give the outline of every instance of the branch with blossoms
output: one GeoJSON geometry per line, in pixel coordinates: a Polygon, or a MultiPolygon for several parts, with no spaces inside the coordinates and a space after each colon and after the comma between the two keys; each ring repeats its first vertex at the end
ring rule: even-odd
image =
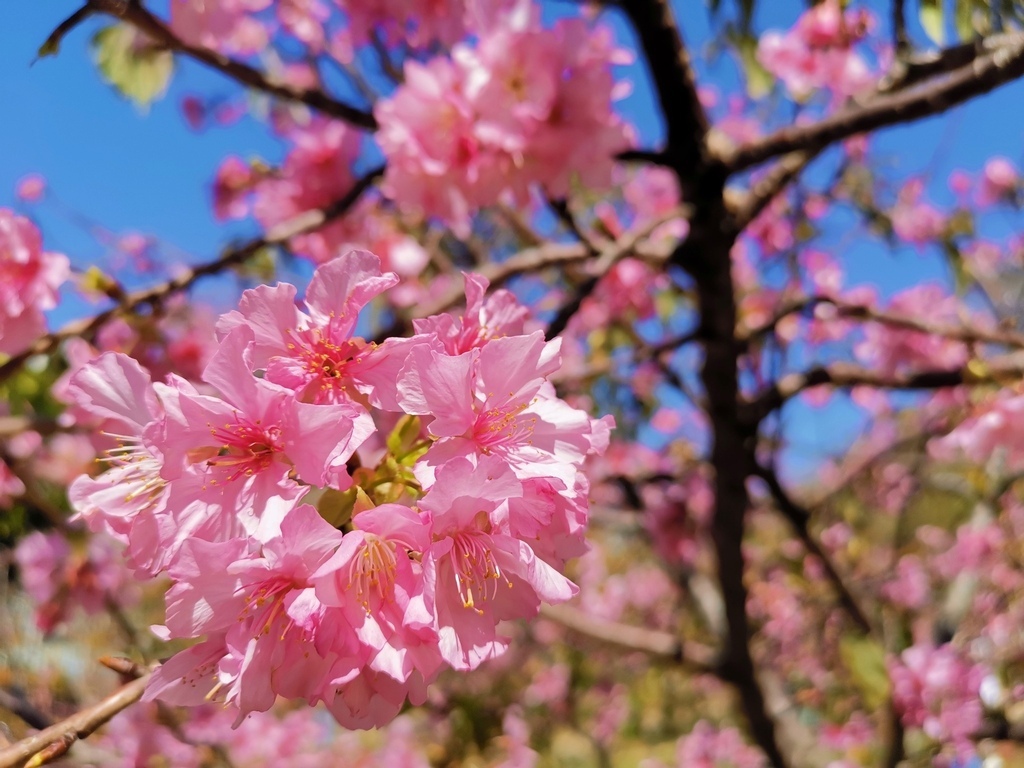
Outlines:
{"type": "Polygon", "coordinates": [[[745,341],[755,341],[774,331],[783,319],[824,305],[833,309],[823,320],[830,321],[841,319],[862,320],[968,344],[986,344],[1019,349],[1024,347],[1024,334],[1010,329],[997,327],[984,327],[968,324],[955,325],[928,321],[864,304],[857,304],[829,295],[814,295],[790,298],[784,301],[768,321],[754,328],[739,330],[739,337],[745,341]]]}
{"type": "MultiPolygon", "coordinates": [[[[525,249],[500,262],[491,262],[481,265],[479,273],[494,288],[501,287],[516,276],[538,272],[555,267],[562,268],[586,262],[588,278],[584,285],[589,286],[588,295],[594,288],[590,281],[602,277],[620,260],[630,255],[634,255],[653,264],[663,264],[669,255],[666,249],[645,241],[652,232],[665,223],[686,217],[692,210],[689,206],[679,205],[666,213],[623,234],[595,254],[584,243],[545,242],[525,249]]],[[[417,308],[418,316],[429,316],[450,310],[464,300],[464,292],[456,285],[437,298],[417,308]]],[[[400,318],[378,334],[378,340],[399,334],[408,328],[411,318],[400,318]]],[[[576,308],[587,297],[583,295],[577,303],[575,296],[565,306],[576,308]]],[[[564,308],[556,312],[556,316],[567,315],[563,320],[567,323],[572,314],[564,308]]],[[[551,339],[556,335],[549,328],[548,334],[551,339]]]]}
{"type": "Polygon", "coordinates": [[[253,239],[238,247],[227,250],[220,256],[205,263],[186,269],[182,273],[160,285],[127,294],[118,304],[94,316],[75,321],[39,339],[22,351],[13,355],[0,366],[0,382],[5,381],[34,356],[49,353],[64,341],[74,338],[88,338],[107,322],[119,316],[133,312],[145,306],[156,306],[170,297],[190,289],[195,282],[202,278],[215,275],[246,262],[266,247],[286,244],[295,237],[313,232],[346,214],[383,172],[383,167],[377,167],[362,176],[344,197],[325,209],[308,211],[267,231],[265,235],[253,239]]]}
{"type": "Polygon", "coordinates": [[[276,82],[267,74],[249,65],[210,48],[193,45],[182,40],[162,21],[146,9],[142,3],[131,0],[88,0],[86,5],[66,20],[50,35],[41,48],[45,52],[55,52],[63,39],[73,28],[93,14],[104,14],[129,24],[147,37],[155,45],[193,59],[248,87],[286,101],[303,104],[325,115],[345,121],[354,126],[369,130],[376,129],[376,122],[372,114],[357,108],[329,95],[319,88],[298,88],[284,82],[276,82]]]}
{"type": "Polygon", "coordinates": [[[939,114],[959,104],[989,92],[1024,75],[1024,40],[1017,39],[949,73],[916,85],[906,91],[879,95],[862,106],[849,107],[810,125],[784,128],[766,137],[720,153],[721,161],[731,173],[737,173],[775,157],[796,151],[814,151],[855,135],[939,114]]]}
{"type": "Polygon", "coordinates": [[[203,374],[210,396],[176,376],[156,383],[134,359],[110,351],[76,369],[66,388],[74,416],[118,440],[106,453],[107,473],[77,478],[68,495],[89,528],[127,537],[130,564],[141,576],[170,575],[165,636],[199,641],[154,671],[144,699],[196,705],[220,697],[242,717],[274,703],[252,691],[273,684],[275,695],[323,700],[340,723],[356,728],[393,720],[407,699],[420,703],[442,666],[468,671],[504,652],[508,641],[496,633],[499,620],[536,615],[541,602],[562,603],[578,591],[560,572],[566,559],[582,552],[587,486],[578,465],[607,446],[610,419],[596,420],[562,402],[545,384],[558,365],[560,344],[523,330],[527,312],[504,290],[484,299],[487,283],[480,276],[467,275],[468,309],[462,317],[436,316],[419,321],[415,336],[371,344],[353,335],[362,306],[398,282],[371,253],[355,250],[317,268],[300,310],[291,284],[253,289],[218,324],[223,340],[203,374]],[[271,665],[247,666],[226,686],[240,642],[271,665]],[[369,442],[379,421],[398,422],[378,446],[369,442]],[[310,681],[311,689],[296,689],[285,669],[310,681]],[[197,600],[216,606],[212,613],[191,611],[197,600]]]}

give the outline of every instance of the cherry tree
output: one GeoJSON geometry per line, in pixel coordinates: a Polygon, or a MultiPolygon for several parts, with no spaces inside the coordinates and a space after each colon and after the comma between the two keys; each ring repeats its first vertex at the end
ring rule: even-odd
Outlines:
{"type": "Polygon", "coordinates": [[[87,225],[110,258],[57,253],[40,221],[57,199],[43,175],[25,176],[0,212],[0,556],[3,565],[0,765],[394,765],[809,766],[1014,764],[1024,732],[1023,500],[1024,334],[1019,325],[1022,180],[1014,160],[996,153],[976,167],[908,172],[887,142],[893,126],[916,142],[918,125],[1024,76],[1024,6],[986,0],[809,3],[783,14],[772,3],[512,0],[88,0],[40,43],[39,58],[78,56],[87,30],[98,76],[142,109],[169,94],[192,130],[231,133],[241,121],[256,123],[282,147],[278,160],[230,155],[209,170],[212,215],[251,233],[207,260],[185,258],[163,239],[87,225]],[[176,71],[194,66],[217,75],[209,92],[179,92],[176,71]],[[833,450],[800,453],[816,430],[837,432],[833,450]],[[200,301],[202,284],[216,288],[220,304],[200,301]]]}

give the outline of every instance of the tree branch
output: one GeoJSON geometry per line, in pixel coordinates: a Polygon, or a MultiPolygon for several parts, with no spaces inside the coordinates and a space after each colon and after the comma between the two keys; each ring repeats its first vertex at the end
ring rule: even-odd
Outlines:
{"type": "MultiPolygon", "coordinates": [[[[668,0],[629,0],[619,6],[629,19],[636,32],[645,55],[666,123],[667,138],[664,156],[678,172],[687,171],[705,162],[704,141],[710,125],[700,100],[694,73],[668,0]]],[[[638,157],[633,153],[630,158],[638,157]]]]}
{"type": "Polygon", "coordinates": [[[949,325],[942,323],[934,323],[864,305],[846,303],[834,297],[820,294],[809,296],[799,296],[786,301],[772,318],[761,326],[740,332],[740,336],[749,342],[762,337],[773,330],[781,320],[790,315],[825,304],[835,307],[835,319],[852,319],[872,322],[970,344],[982,343],[1024,349],[1024,334],[1006,328],[982,328],[970,325],[949,325]]]}
{"type": "MultiPolygon", "coordinates": [[[[554,267],[562,267],[593,259],[593,254],[584,243],[569,243],[547,242],[523,250],[503,261],[482,264],[474,270],[488,279],[492,290],[501,286],[515,276],[554,267]]],[[[604,257],[614,262],[630,253],[646,261],[662,264],[668,259],[669,253],[665,250],[647,246],[641,241],[660,225],[685,213],[687,208],[681,207],[639,229],[626,232],[608,246],[603,253],[604,257]],[[637,237],[638,231],[647,233],[637,237]]],[[[456,285],[430,303],[417,308],[416,317],[427,317],[446,311],[459,304],[465,297],[464,286],[456,285]]],[[[389,337],[404,334],[409,324],[409,318],[399,317],[376,335],[375,339],[380,342],[389,337]]]]}
{"type": "Polygon", "coordinates": [[[540,615],[576,633],[629,650],[638,651],[683,663],[699,673],[714,674],[714,650],[699,645],[681,644],[676,636],[667,632],[597,619],[578,609],[568,605],[542,605],[540,615]]]}
{"type": "Polygon", "coordinates": [[[791,183],[796,179],[819,152],[815,151],[796,151],[782,157],[761,178],[754,181],[742,202],[734,211],[735,227],[741,232],[791,183]]]}
{"type": "Polygon", "coordinates": [[[964,385],[993,384],[1021,378],[1024,374],[1024,364],[1018,356],[990,364],[973,361],[963,368],[888,373],[866,369],[851,363],[839,362],[813,368],[805,372],[788,374],[747,402],[744,415],[748,423],[758,423],[790,399],[813,387],[828,385],[845,388],[863,386],[894,390],[934,390],[964,385]]]}
{"type": "Polygon", "coordinates": [[[35,768],[63,755],[75,741],[85,738],[116,715],[141,698],[150,676],[148,673],[124,685],[117,691],[96,704],[62,721],[20,741],[0,751],[0,768],[35,768]]]}
{"type": "Polygon", "coordinates": [[[739,359],[744,347],[736,334],[737,305],[730,253],[736,234],[724,198],[724,180],[710,173],[702,181],[702,191],[687,239],[674,250],[671,260],[685,268],[695,283],[700,320],[698,325],[705,353],[701,376],[707,400],[706,410],[713,436],[710,459],[714,470],[715,505],[710,529],[717,562],[717,581],[722,598],[727,629],[719,675],[736,688],[751,735],[774,768],[786,768],[790,764],[780,745],[777,726],[755,669],[751,651],[752,629],[747,611],[748,591],[744,581],[745,561],[743,549],[747,513],[751,503],[745,482],[755,468],[756,426],[745,423],[740,414],[739,359]]]}
{"type": "Polygon", "coordinates": [[[897,58],[890,71],[879,85],[878,92],[893,92],[906,89],[915,84],[962,67],[972,62],[981,56],[1012,44],[1024,38],[1021,32],[995,34],[935,51],[927,51],[910,54],[908,50],[904,56],[897,58]]]}
{"type": "MultiPolygon", "coordinates": [[[[670,213],[652,220],[646,224],[626,233],[615,241],[608,244],[599,252],[593,255],[594,261],[588,277],[561,306],[547,328],[545,334],[546,339],[550,340],[562,333],[582,304],[593,292],[602,278],[621,260],[630,254],[639,243],[664,222],[687,215],[690,207],[680,206],[670,213]]],[[[592,253],[590,243],[584,243],[588,253],[592,253]]]]}
{"type": "Polygon", "coordinates": [[[53,723],[45,714],[36,709],[20,690],[13,688],[0,688],[0,707],[14,714],[31,727],[37,729],[45,729],[53,723]]]}
{"type": "Polygon", "coordinates": [[[33,63],[43,57],[57,54],[64,37],[96,12],[94,8],[88,3],[63,20],[51,33],[40,47],[36,58],[33,63]]]}
{"type": "Polygon", "coordinates": [[[829,555],[812,535],[809,526],[811,514],[807,509],[796,502],[783,487],[774,469],[761,466],[757,473],[765,482],[780,511],[793,528],[809,553],[820,560],[829,579],[838,593],[841,605],[860,630],[866,634],[872,634],[872,626],[865,613],[839,573],[829,555]]]}
{"type": "Polygon", "coordinates": [[[916,87],[895,93],[879,95],[866,104],[846,109],[810,125],[784,128],[766,137],[724,153],[721,159],[730,173],[739,172],[777,156],[796,151],[819,151],[831,144],[854,135],[938,114],[1024,75],[1024,40],[1017,40],[989,54],[976,59],[945,76],[936,77],[916,87]]]}
{"type": "Polygon", "coordinates": [[[94,316],[71,322],[39,339],[27,349],[13,356],[0,366],[0,382],[4,381],[20,368],[28,359],[36,355],[49,353],[62,342],[71,338],[90,335],[112,318],[132,312],[145,305],[156,305],[173,295],[187,290],[200,278],[216,274],[228,268],[243,263],[265,247],[285,244],[293,238],[316,230],[345,214],[384,171],[383,166],[378,166],[360,178],[343,198],[324,208],[307,212],[268,230],[264,236],[253,239],[238,248],[230,249],[214,260],[192,267],[176,277],[157,286],[128,294],[124,301],[94,316]]]}
{"type": "Polygon", "coordinates": [[[87,0],[87,7],[94,11],[115,17],[131,25],[163,47],[193,59],[244,85],[284,100],[302,103],[321,113],[343,120],[354,126],[374,131],[378,125],[372,114],[328,95],[321,90],[300,88],[270,80],[267,74],[247,64],[210,49],[190,44],[178,37],[163,21],[143,7],[141,3],[129,2],[125,0],[87,0]]]}
{"type": "Polygon", "coordinates": [[[897,57],[902,57],[910,48],[910,41],[907,32],[905,14],[905,5],[904,0],[892,0],[892,23],[893,41],[894,47],[897,57]]]}

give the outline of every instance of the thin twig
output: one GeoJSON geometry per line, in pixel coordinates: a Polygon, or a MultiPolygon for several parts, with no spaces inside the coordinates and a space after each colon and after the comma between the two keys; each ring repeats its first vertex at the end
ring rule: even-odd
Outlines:
{"type": "Polygon", "coordinates": [[[897,57],[902,58],[910,49],[910,41],[907,32],[905,14],[905,4],[904,0],[892,0],[892,20],[893,42],[897,57]]]}
{"type": "Polygon", "coordinates": [[[602,244],[597,241],[584,231],[570,209],[566,200],[562,199],[549,199],[548,202],[557,217],[575,238],[589,247],[592,252],[596,254],[601,250],[602,244]]]}
{"type": "Polygon", "coordinates": [[[14,714],[32,728],[42,730],[52,725],[51,719],[31,704],[20,690],[12,688],[0,688],[0,707],[14,714]]]}
{"type": "Polygon", "coordinates": [[[1017,357],[986,364],[976,360],[961,368],[888,373],[864,368],[851,363],[839,362],[817,367],[801,373],[787,374],[750,401],[745,416],[748,423],[757,423],[790,399],[811,388],[828,385],[846,388],[860,386],[894,390],[933,390],[965,385],[996,384],[1019,379],[1024,375],[1024,364],[1017,357]]]}
{"type": "Polygon", "coordinates": [[[88,736],[119,713],[140,699],[151,674],[146,674],[128,683],[111,695],[94,705],[68,718],[24,739],[0,751],[0,768],[34,768],[51,761],[64,754],[75,742],[88,736]]]}
{"type": "Polygon", "coordinates": [[[749,343],[763,337],[774,330],[780,321],[786,317],[825,304],[833,306],[836,312],[829,320],[842,318],[867,321],[969,344],[991,344],[1020,349],[1024,349],[1024,333],[1002,328],[983,328],[971,325],[951,325],[926,321],[916,318],[860,304],[852,304],[828,295],[796,296],[784,302],[770,319],[762,325],[748,330],[740,329],[740,337],[749,343]]]}

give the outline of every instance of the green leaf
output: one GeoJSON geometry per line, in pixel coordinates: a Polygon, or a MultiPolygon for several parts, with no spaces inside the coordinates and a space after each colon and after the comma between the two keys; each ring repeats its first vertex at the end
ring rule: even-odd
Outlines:
{"type": "Polygon", "coordinates": [[[760,63],[757,57],[757,40],[753,36],[732,28],[726,33],[736,52],[745,75],[747,90],[750,97],[756,99],[763,97],[769,93],[775,82],[774,78],[760,63]]]}
{"type": "MultiPolygon", "coordinates": [[[[259,249],[244,261],[234,266],[233,271],[245,280],[250,280],[257,283],[269,283],[273,281],[277,273],[279,247],[267,245],[259,249]]],[[[222,256],[229,252],[238,248],[240,244],[236,242],[221,252],[222,256]]]]}
{"type": "Polygon", "coordinates": [[[840,656],[844,665],[850,673],[853,681],[864,697],[864,703],[871,709],[878,709],[886,703],[890,694],[891,684],[886,667],[884,649],[878,642],[870,638],[847,635],[840,640],[840,656]]]}
{"type": "Polygon", "coordinates": [[[149,39],[129,25],[117,24],[98,31],[92,41],[93,54],[101,75],[123,95],[144,110],[154,101],[164,95],[170,80],[174,64],[173,54],[169,51],[155,47],[149,39]]]}
{"type": "Polygon", "coordinates": [[[314,504],[321,517],[335,528],[340,528],[349,523],[354,513],[358,494],[360,490],[357,485],[344,492],[329,488],[307,495],[303,502],[314,504]]]}
{"type": "Polygon", "coordinates": [[[954,24],[959,40],[969,40],[974,35],[973,14],[973,0],[956,0],[954,14],[954,24]]]}
{"type": "Polygon", "coordinates": [[[971,40],[980,35],[986,35],[991,33],[992,12],[989,6],[988,0],[956,0],[954,22],[958,37],[963,41],[971,40]]]}
{"type": "Polygon", "coordinates": [[[398,422],[386,439],[386,444],[390,453],[400,461],[413,449],[419,436],[421,427],[419,416],[404,415],[398,422]]]}
{"type": "Polygon", "coordinates": [[[938,45],[943,45],[945,41],[945,25],[943,0],[921,0],[919,15],[920,23],[930,39],[938,45]]]}

